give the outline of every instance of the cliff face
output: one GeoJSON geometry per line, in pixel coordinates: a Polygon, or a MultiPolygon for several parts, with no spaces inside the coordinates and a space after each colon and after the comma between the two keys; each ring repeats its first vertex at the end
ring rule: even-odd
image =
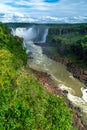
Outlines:
{"type": "Polygon", "coordinates": [[[68,63],[67,65],[67,69],[72,73],[73,73],[73,76],[77,78],[87,86],[87,69],[82,69],[82,68],[77,66],[72,63],[68,63]]]}

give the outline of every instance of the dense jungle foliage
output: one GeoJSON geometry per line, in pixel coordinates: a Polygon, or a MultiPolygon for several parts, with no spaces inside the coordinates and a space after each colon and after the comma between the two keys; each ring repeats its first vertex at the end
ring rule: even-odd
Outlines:
{"type": "Polygon", "coordinates": [[[20,38],[16,36],[12,36],[9,29],[1,23],[0,24],[0,130],[73,130],[72,125],[72,112],[66,105],[63,98],[52,95],[45,91],[42,86],[37,80],[34,76],[31,71],[27,65],[27,57],[25,52],[26,51],[22,49],[22,45],[23,39],[20,38]]]}
{"type": "Polygon", "coordinates": [[[49,48],[48,46],[47,51],[50,53],[52,53],[52,55],[56,55],[57,56],[58,54],[67,58],[72,62],[76,63],[76,64],[80,63],[78,64],[84,63],[82,67],[87,66],[87,24],[69,24],[71,25],[65,24],[67,25],[56,25],[50,28],[49,29],[49,33],[47,37],[47,43],[49,44],[49,48]]]}

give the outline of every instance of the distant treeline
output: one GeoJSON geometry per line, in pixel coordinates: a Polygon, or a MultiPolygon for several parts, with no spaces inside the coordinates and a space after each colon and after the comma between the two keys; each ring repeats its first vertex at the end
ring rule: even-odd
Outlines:
{"type": "Polygon", "coordinates": [[[85,63],[86,65],[87,63],[87,24],[67,24],[65,25],[56,25],[49,28],[49,32],[47,38],[47,42],[49,45],[49,47],[53,47],[55,49],[56,53],[57,55],[57,53],[63,56],[69,57],[71,61],[73,55],[75,60],[76,59],[77,60],[73,62],[76,62],[81,61],[85,63]]]}
{"type": "Polygon", "coordinates": [[[62,28],[72,27],[83,26],[87,26],[87,24],[86,23],[76,24],[61,24],[47,23],[34,23],[20,22],[11,22],[7,23],[3,23],[7,26],[10,27],[28,27],[34,25],[40,25],[50,27],[56,27],[59,28],[57,27],[62,28]]]}

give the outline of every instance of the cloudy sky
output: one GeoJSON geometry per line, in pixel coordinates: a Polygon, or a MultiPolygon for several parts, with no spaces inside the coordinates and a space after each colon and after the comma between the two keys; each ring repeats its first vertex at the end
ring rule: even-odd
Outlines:
{"type": "Polygon", "coordinates": [[[78,22],[87,22],[87,0],[1,0],[0,3],[0,21],[5,22],[61,22],[67,22],[65,23],[71,22],[69,23],[78,22]]]}

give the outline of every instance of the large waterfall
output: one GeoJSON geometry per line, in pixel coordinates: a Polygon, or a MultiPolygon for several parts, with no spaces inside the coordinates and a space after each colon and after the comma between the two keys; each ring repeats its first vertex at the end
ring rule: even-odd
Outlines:
{"type": "Polygon", "coordinates": [[[80,107],[83,112],[85,116],[84,116],[87,120],[87,89],[84,89],[86,86],[78,80],[73,77],[71,73],[67,71],[65,66],[64,65],[59,63],[52,60],[42,53],[42,49],[41,47],[34,44],[33,42],[37,42],[42,43],[44,44],[46,41],[46,37],[48,33],[48,28],[34,25],[28,28],[18,28],[12,29],[13,36],[14,35],[16,35],[24,38],[24,47],[26,48],[26,52],[29,56],[33,58],[28,59],[28,63],[30,67],[37,70],[42,71],[49,73],[59,88],[63,90],[67,90],[68,91],[67,98],[75,105],[79,107],[80,107]]]}
{"type": "Polygon", "coordinates": [[[38,26],[33,25],[32,27],[28,28],[12,28],[12,33],[15,35],[17,35],[24,38],[24,39],[28,41],[29,40],[30,42],[30,40],[37,43],[45,43],[46,41],[46,37],[48,34],[48,28],[44,27],[38,26]]]}

